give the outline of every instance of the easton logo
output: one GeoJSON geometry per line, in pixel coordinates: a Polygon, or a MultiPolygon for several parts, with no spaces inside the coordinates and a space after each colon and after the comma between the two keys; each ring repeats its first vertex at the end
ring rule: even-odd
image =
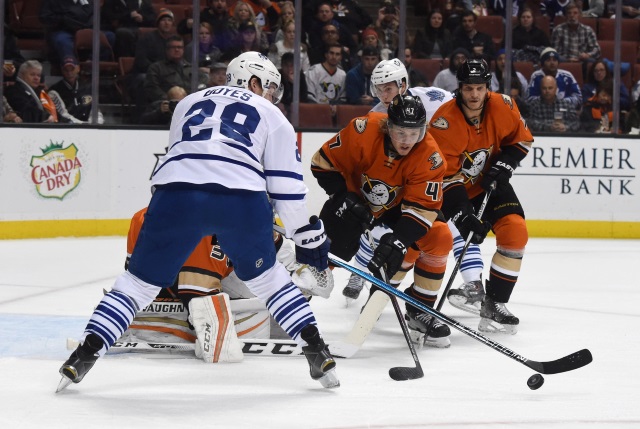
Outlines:
{"type": "Polygon", "coordinates": [[[69,193],[77,187],[81,179],[81,173],[82,163],[80,159],[77,155],[78,151],[77,147],[73,143],[63,149],[63,142],[58,143],[51,141],[49,145],[40,151],[44,153],[40,156],[33,156],[30,163],[32,180],[36,187],[36,191],[42,196],[46,198],[57,198],[61,200],[69,193]]]}

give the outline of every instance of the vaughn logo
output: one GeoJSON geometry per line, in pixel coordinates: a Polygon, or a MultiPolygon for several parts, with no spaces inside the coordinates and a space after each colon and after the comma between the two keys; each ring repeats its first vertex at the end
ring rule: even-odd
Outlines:
{"type": "Polygon", "coordinates": [[[62,199],[70,192],[77,187],[81,179],[81,170],[82,164],[77,155],[78,149],[73,143],[63,149],[63,142],[59,143],[51,141],[49,145],[40,151],[44,153],[40,156],[32,156],[30,165],[32,168],[31,177],[38,193],[45,198],[55,198],[62,199]]]}

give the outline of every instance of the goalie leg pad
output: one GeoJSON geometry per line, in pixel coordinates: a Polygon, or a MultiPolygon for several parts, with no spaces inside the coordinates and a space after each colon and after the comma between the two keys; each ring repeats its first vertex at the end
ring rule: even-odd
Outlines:
{"type": "Polygon", "coordinates": [[[209,363],[220,362],[239,362],[243,360],[242,343],[238,340],[231,311],[229,296],[225,292],[220,294],[192,299],[189,304],[191,322],[197,335],[196,346],[196,356],[209,363]]]}

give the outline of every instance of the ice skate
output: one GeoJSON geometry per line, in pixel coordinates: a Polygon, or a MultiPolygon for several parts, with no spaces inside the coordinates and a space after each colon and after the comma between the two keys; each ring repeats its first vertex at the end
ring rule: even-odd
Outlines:
{"type": "Polygon", "coordinates": [[[479,331],[492,333],[493,332],[498,332],[512,334],[512,335],[517,333],[517,328],[520,320],[510,312],[506,307],[505,303],[500,303],[495,301],[486,295],[483,301],[480,312],[481,319],[478,328],[479,331]]]}
{"type": "Polygon", "coordinates": [[[449,327],[441,322],[437,319],[433,320],[431,328],[429,332],[429,336],[425,338],[428,326],[432,323],[433,316],[407,305],[405,318],[409,329],[412,340],[419,346],[425,345],[426,346],[441,348],[446,348],[450,346],[450,341],[448,337],[451,333],[449,327]]]}
{"type": "Polygon", "coordinates": [[[447,297],[451,305],[454,307],[473,314],[478,315],[480,314],[480,309],[482,301],[485,295],[484,289],[481,280],[478,280],[462,284],[458,289],[451,289],[449,292],[447,297]]]}
{"type": "Polygon", "coordinates": [[[365,284],[365,280],[361,277],[354,273],[352,273],[349,279],[348,283],[344,288],[342,292],[343,296],[345,296],[347,302],[347,306],[353,301],[357,299],[365,284]]]}
{"type": "Polygon", "coordinates": [[[98,352],[103,346],[102,340],[96,334],[89,334],[82,345],[79,345],[66,362],[61,367],[59,371],[62,376],[62,378],[55,393],[62,391],[71,383],[79,383],[93,366],[99,357],[98,352]]]}
{"type": "Polygon", "coordinates": [[[304,354],[308,361],[310,368],[310,374],[313,380],[317,380],[326,388],[332,388],[339,387],[340,383],[337,377],[335,370],[336,363],[329,350],[320,335],[316,326],[309,324],[301,332],[302,339],[306,341],[308,345],[302,348],[304,354]]]}

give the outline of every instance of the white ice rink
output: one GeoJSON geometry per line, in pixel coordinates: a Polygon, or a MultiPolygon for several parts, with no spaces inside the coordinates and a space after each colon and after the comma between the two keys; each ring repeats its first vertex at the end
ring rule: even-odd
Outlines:
{"type": "MultiPolygon", "coordinates": [[[[530,239],[519,282],[508,307],[522,320],[517,336],[491,335],[493,339],[528,358],[540,361],[553,360],[587,347],[595,358],[591,365],[571,372],[545,376],[546,382],[538,391],[530,391],[525,383],[534,371],[454,329],[449,349],[423,349],[418,352],[426,376],[420,380],[396,382],[387,376],[389,367],[414,364],[390,304],[362,349],[353,359],[339,359],[337,370],[342,386],[328,391],[310,378],[304,357],[248,357],[238,364],[206,364],[193,358],[155,358],[142,354],[103,357],[82,382],[54,395],[60,377],[57,371],[70,352],[65,349],[65,338],[80,336],[93,307],[123,268],[125,256],[125,238],[63,239],[0,241],[0,428],[172,428],[318,428],[345,429],[368,428],[640,428],[640,283],[636,269],[640,261],[640,240],[586,240],[530,239]]],[[[365,293],[356,304],[346,308],[340,291],[349,275],[339,268],[335,272],[337,286],[329,300],[314,298],[311,302],[326,340],[330,342],[346,334],[356,319],[365,293]]],[[[445,304],[442,311],[475,330],[479,319],[445,304]]],[[[491,238],[482,246],[485,263],[489,262],[495,243],[491,238]]]]}

